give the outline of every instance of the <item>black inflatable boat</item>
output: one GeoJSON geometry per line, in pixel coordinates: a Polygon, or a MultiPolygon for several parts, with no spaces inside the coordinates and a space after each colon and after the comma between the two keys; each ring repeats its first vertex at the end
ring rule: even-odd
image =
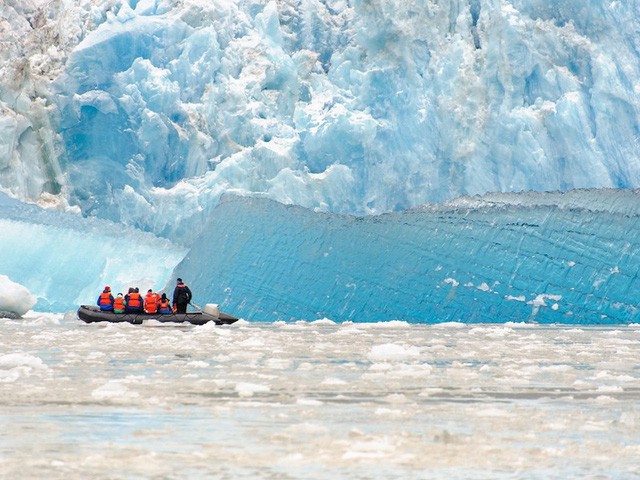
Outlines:
{"type": "Polygon", "coordinates": [[[153,320],[164,323],[188,323],[196,325],[202,325],[209,322],[213,322],[217,325],[232,324],[239,319],[223,312],[218,311],[217,305],[208,305],[201,311],[182,313],[157,314],[139,313],[128,313],[118,314],[107,311],[101,311],[99,307],[90,305],[81,305],[77,313],[79,319],[87,323],[102,322],[142,324],[146,320],[153,320]]]}

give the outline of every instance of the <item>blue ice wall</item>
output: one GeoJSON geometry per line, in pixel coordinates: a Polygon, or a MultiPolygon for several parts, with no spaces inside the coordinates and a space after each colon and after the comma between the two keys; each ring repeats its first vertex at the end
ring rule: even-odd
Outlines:
{"type": "Polygon", "coordinates": [[[129,287],[150,288],[157,290],[168,281],[176,264],[182,259],[185,253],[184,248],[150,234],[105,221],[83,218],[77,215],[48,211],[10,199],[0,192],[0,273],[25,287],[38,298],[34,310],[57,312],[76,310],[79,304],[94,304],[105,285],[111,286],[114,293],[123,292],[129,287]]]}
{"type": "Polygon", "coordinates": [[[329,318],[337,321],[350,320],[358,322],[399,319],[414,322],[524,322],[588,324],[628,323],[637,321],[640,281],[638,277],[640,192],[602,191],[577,191],[566,194],[518,195],[463,199],[450,204],[364,218],[317,213],[263,199],[231,197],[219,204],[204,232],[175,271],[193,287],[196,303],[219,301],[225,310],[252,320],[329,318]]]}

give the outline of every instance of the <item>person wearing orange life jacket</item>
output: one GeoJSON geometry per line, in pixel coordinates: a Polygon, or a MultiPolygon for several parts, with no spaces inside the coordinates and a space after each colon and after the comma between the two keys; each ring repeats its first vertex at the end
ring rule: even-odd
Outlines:
{"type": "Polygon", "coordinates": [[[144,303],[144,311],[147,313],[157,313],[158,309],[158,305],[157,296],[150,288],[145,296],[144,303]]]}
{"type": "Polygon", "coordinates": [[[103,291],[98,298],[97,303],[101,311],[113,311],[114,298],[112,294],[111,295],[111,290],[109,286],[105,286],[103,291]]]}
{"type": "Polygon", "coordinates": [[[158,303],[158,309],[159,313],[164,314],[168,314],[172,312],[171,305],[169,300],[166,295],[166,293],[163,293],[158,303]]]}
{"type": "Polygon", "coordinates": [[[128,313],[138,313],[142,312],[143,308],[143,299],[137,290],[133,288],[129,288],[129,292],[125,297],[126,304],[125,311],[128,313]]]}
{"type": "Polygon", "coordinates": [[[126,303],[122,293],[118,293],[114,301],[113,307],[114,311],[114,313],[120,314],[125,313],[126,303]]]}

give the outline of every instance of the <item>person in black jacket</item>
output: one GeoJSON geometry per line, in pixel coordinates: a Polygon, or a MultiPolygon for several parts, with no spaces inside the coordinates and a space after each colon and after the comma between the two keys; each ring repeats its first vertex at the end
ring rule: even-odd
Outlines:
{"type": "Polygon", "coordinates": [[[173,308],[176,313],[186,313],[187,306],[191,301],[192,297],[192,293],[187,285],[183,283],[181,278],[177,278],[177,284],[174,290],[173,297],[173,308]]]}

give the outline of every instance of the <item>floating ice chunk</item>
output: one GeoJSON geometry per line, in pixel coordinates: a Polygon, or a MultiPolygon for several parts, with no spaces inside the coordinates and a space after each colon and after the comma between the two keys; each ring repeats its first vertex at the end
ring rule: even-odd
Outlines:
{"type": "Polygon", "coordinates": [[[336,325],[336,322],[325,317],[325,318],[317,320],[310,322],[310,324],[315,325],[336,325]]]}
{"type": "Polygon", "coordinates": [[[4,275],[0,275],[0,315],[2,311],[15,313],[20,316],[24,315],[28,311],[35,305],[37,301],[36,297],[31,294],[27,288],[20,284],[14,282],[4,275]]]}
{"type": "Polygon", "coordinates": [[[258,348],[264,346],[264,341],[261,339],[257,337],[250,337],[245,340],[239,344],[239,346],[247,348],[258,348]]]}
{"type": "Polygon", "coordinates": [[[374,345],[367,356],[370,360],[375,362],[394,361],[403,361],[416,358],[420,353],[418,348],[414,346],[406,346],[395,344],[374,345]]]}
{"type": "Polygon", "coordinates": [[[266,366],[272,369],[278,370],[282,370],[286,369],[290,367],[291,363],[290,359],[286,358],[270,358],[265,361],[266,366]]]}
{"type": "Polygon", "coordinates": [[[399,409],[395,409],[383,407],[380,407],[375,410],[374,414],[381,417],[388,418],[401,418],[407,416],[407,413],[403,410],[399,409]]]}
{"type": "Polygon", "coordinates": [[[45,366],[42,360],[38,357],[33,356],[25,353],[13,353],[0,356],[0,369],[9,369],[24,366],[34,368],[41,368],[45,366]]]}
{"type": "Polygon", "coordinates": [[[186,367],[189,368],[206,368],[210,366],[210,364],[204,361],[192,361],[188,363],[187,363],[186,367]]]}
{"type": "Polygon", "coordinates": [[[434,325],[434,327],[438,327],[446,329],[454,328],[459,329],[468,327],[465,323],[453,321],[449,321],[451,322],[442,322],[434,325]]]}
{"type": "Polygon", "coordinates": [[[347,383],[346,381],[338,378],[332,377],[327,377],[320,383],[323,385],[346,385],[347,383]]]}
{"type": "Polygon", "coordinates": [[[244,382],[240,382],[236,384],[235,389],[240,397],[252,397],[256,393],[262,393],[269,392],[271,388],[267,385],[244,382]]]}
{"type": "Polygon", "coordinates": [[[615,385],[602,385],[597,388],[597,392],[610,393],[620,393],[625,391],[622,387],[615,385]]]}
{"type": "Polygon", "coordinates": [[[385,437],[375,438],[359,441],[351,442],[350,447],[343,455],[343,460],[356,460],[377,459],[386,457],[393,454],[396,450],[395,446],[391,443],[389,438],[385,437]]]}
{"type": "Polygon", "coordinates": [[[305,398],[300,398],[296,400],[296,404],[298,405],[305,406],[318,406],[323,405],[323,402],[315,399],[305,398]]]}
{"type": "Polygon", "coordinates": [[[405,328],[410,327],[411,324],[408,322],[400,320],[391,320],[389,321],[385,321],[375,322],[367,325],[367,327],[372,328],[405,328]]]}
{"type": "Polygon", "coordinates": [[[136,392],[131,390],[121,381],[117,380],[113,380],[108,382],[93,390],[92,394],[91,394],[94,399],[102,401],[108,401],[116,403],[125,403],[131,400],[137,399],[140,395],[136,392]]]}

